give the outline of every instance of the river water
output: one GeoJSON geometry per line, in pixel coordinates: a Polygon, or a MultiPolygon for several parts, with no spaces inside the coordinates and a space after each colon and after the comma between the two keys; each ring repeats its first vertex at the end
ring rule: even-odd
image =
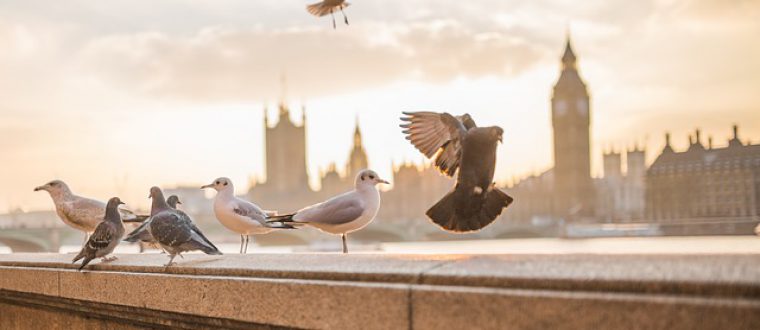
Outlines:
{"type": "MultiPolygon", "coordinates": [[[[349,242],[349,248],[352,253],[438,254],[656,254],[675,253],[708,254],[743,253],[760,253],[760,236],[709,236],[675,237],[630,237],[574,239],[546,238],[454,241],[381,243],[367,245],[349,242]]],[[[341,247],[339,236],[332,240],[324,240],[310,246],[258,246],[251,243],[248,253],[335,252],[339,252],[341,247]]],[[[223,243],[216,245],[225,253],[237,253],[240,249],[238,243],[223,243]]],[[[123,244],[117,248],[116,253],[138,253],[138,246],[123,244]]],[[[77,252],[80,246],[67,245],[60,249],[61,253],[77,252]]],[[[0,245],[0,253],[10,253],[10,249],[0,245]]]]}

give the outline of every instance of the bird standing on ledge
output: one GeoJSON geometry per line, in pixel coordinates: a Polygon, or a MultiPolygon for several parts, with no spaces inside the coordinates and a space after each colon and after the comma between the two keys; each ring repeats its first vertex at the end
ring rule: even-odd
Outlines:
{"type": "Polygon", "coordinates": [[[340,10],[344,17],[344,21],[347,26],[349,23],[347,17],[343,9],[349,6],[350,4],[344,0],[325,0],[320,2],[309,5],[307,7],[308,12],[315,16],[320,17],[330,14],[332,18],[333,27],[335,30],[336,26],[334,15],[334,10],[340,10]]]}
{"type": "Polygon", "coordinates": [[[404,133],[409,141],[428,158],[434,160],[435,166],[444,174],[451,177],[457,172],[457,182],[452,190],[425,213],[433,222],[445,230],[460,233],[477,231],[492,223],[502,210],[510,205],[513,199],[496,187],[493,181],[498,143],[502,141],[503,130],[498,126],[478,127],[468,114],[456,117],[446,113],[424,112],[403,112],[408,117],[402,117],[404,133]]]}
{"type": "MultiPolygon", "coordinates": [[[[106,207],[104,219],[99,223],[94,232],[89,238],[87,242],[82,248],[79,254],[73,259],[72,263],[84,258],[79,270],[82,270],[93,258],[104,257],[112,252],[119,243],[124,235],[125,230],[118,207],[119,205],[124,204],[118,197],[113,197],[108,202],[106,207]]],[[[103,263],[117,259],[115,256],[111,258],[102,258],[103,263]]]]}
{"type": "Polygon", "coordinates": [[[381,179],[374,171],[365,169],[358,173],[355,180],[355,189],[332,198],[324,202],[305,207],[293,214],[272,217],[267,222],[281,222],[285,224],[302,225],[307,225],[331,234],[341,234],[344,254],[348,252],[346,238],[349,233],[362,229],[374,219],[380,207],[380,195],[376,185],[380,183],[389,184],[386,180],[381,179]]]}

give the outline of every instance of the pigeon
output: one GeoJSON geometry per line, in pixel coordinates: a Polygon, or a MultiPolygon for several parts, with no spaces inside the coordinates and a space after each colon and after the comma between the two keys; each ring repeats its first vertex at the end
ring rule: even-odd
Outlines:
{"type": "MultiPolygon", "coordinates": [[[[159,245],[149,232],[148,228],[150,224],[150,217],[148,220],[144,221],[141,225],[127,235],[124,241],[133,243],[138,242],[145,243],[151,245],[159,245]]],[[[170,195],[166,201],[168,206],[173,209],[177,209],[177,204],[182,204],[177,195],[170,195]]],[[[153,216],[154,214],[149,215],[153,216]]]]}
{"type": "MultiPolygon", "coordinates": [[[[101,221],[106,209],[106,204],[100,201],[76,195],[72,192],[66,183],[60,180],[53,180],[44,185],[34,188],[34,192],[43,190],[49,193],[54,203],[57,214],[63,222],[72,227],[85,233],[84,241],[87,242],[88,234],[94,232],[101,221]]],[[[136,215],[128,210],[119,208],[119,212],[124,222],[143,222],[148,216],[136,215]]]]}
{"type": "Polygon", "coordinates": [[[170,256],[170,260],[165,266],[171,266],[175,257],[184,252],[198,250],[211,255],[220,255],[222,254],[203,234],[195,225],[188,215],[179,210],[172,209],[166,202],[160,188],[154,186],[150,190],[150,198],[152,198],[151,217],[148,231],[159,244],[170,256]]]}
{"type": "Polygon", "coordinates": [[[105,262],[116,260],[115,256],[111,258],[103,258],[112,252],[119,243],[125,232],[118,206],[124,203],[117,197],[113,197],[108,202],[105,211],[105,215],[103,219],[97,226],[94,232],[90,237],[77,256],[73,259],[72,263],[76,263],[78,260],[83,259],[82,263],[78,270],[81,271],[92,259],[100,257],[105,262]]]}
{"type": "Polygon", "coordinates": [[[340,10],[344,17],[344,21],[347,26],[349,23],[347,17],[343,9],[349,6],[351,4],[343,0],[323,0],[323,1],[309,5],[307,7],[307,11],[313,15],[318,17],[322,17],[328,14],[331,14],[332,20],[333,28],[336,29],[336,25],[334,15],[335,10],[340,10]]]}
{"type": "Polygon", "coordinates": [[[492,223],[514,199],[494,186],[493,179],[496,161],[496,151],[498,143],[502,141],[503,129],[497,126],[478,127],[468,114],[456,117],[448,113],[422,112],[402,112],[407,117],[402,117],[404,133],[409,141],[428,158],[434,161],[435,166],[445,175],[452,177],[457,173],[457,180],[453,189],[425,213],[437,225],[447,231],[461,233],[477,231],[492,223]]]}
{"type": "Polygon", "coordinates": [[[306,207],[292,214],[272,217],[268,222],[281,222],[286,224],[307,225],[331,234],[341,234],[343,247],[343,253],[348,253],[346,240],[347,234],[361,229],[368,225],[375,217],[380,207],[380,194],[375,185],[381,183],[388,184],[388,182],[380,178],[375,171],[366,169],[359,172],[355,179],[355,189],[332,198],[324,202],[306,207]]]}
{"type": "Polygon", "coordinates": [[[216,178],[213,183],[202,186],[201,189],[212,188],[218,191],[214,200],[214,213],[218,220],[228,229],[241,235],[241,239],[240,254],[247,253],[250,235],[259,234],[265,234],[277,229],[293,229],[293,226],[282,223],[266,223],[268,217],[276,215],[278,212],[262,210],[260,207],[253,203],[239,198],[234,195],[234,187],[230,179],[225,177],[216,178]]]}

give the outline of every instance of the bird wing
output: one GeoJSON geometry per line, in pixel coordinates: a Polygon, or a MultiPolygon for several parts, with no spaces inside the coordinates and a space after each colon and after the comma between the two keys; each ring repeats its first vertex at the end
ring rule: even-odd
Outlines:
{"type": "Polygon", "coordinates": [[[153,216],[150,225],[150,232],[156,240],[160,244],[172,247],[176,247],[189,241],[192,236],[191,227],[184,221],[178,212],[163,211],[153,216]]]}
{"type": "Polygon", "coordinates": [[[237,214],[241,216],[249,218],[263,223],[263,220],[268,216],[261,208],[254,204],[250,202],[243,200],[237,199],[234,204],[233,211],[237,214]]]}
{"type": "Polygon", "coordinates": [[[459,117],[455,117],[447,113],[423,112],[403,112],[407,117],[400,118],[404,123],[400,125],[403,129],[407,139],[421,152],[430,159],[434,160],[435,165],[441,172],[450,177],[454,175],[459,166],[461,155],[461,143],[468,129],[465,125],[476,125],[467,114],[459,117]],[[464,124],[462,119],[466,120],[464,124]]]}
{"type": "Polygon", "coordinates": [[[318,2],[320,3],[315,3],[307,6],[307,11],[311,14],[315,16],[320,17],[324,16],[330,13],[334,7],[328,5],[323,2],[318,2]]]}
{"type": "Polygon", "coordinates": [[[106,206],[105,203],[92,199],[81,197],[76,197],[66,203],[66,207],[61,210],[70,221],[84,227],[92,228],[102,221],[105,215],[105,210],[106,206]]]}
{"type": "Polygon", "coordinates": [[[97,226],[95,231],[89,238],[87,244],[87,248],[90,250],[95,251],[106,248],[110,243],[113,239],[115,235],[115,229],[113,224],[107,221],[103,221],[97,226]]]}
{"type": "Polygon", "coordinates": [[[336,225],[347,223],[357,219],[361,216],[364,211],[364,204],[362,200],[358,198],[355,194],[349,193],[337,196],[327,201],[308,207],[297,212],[293,218],[296,222],[317,223],[336,225]]]}

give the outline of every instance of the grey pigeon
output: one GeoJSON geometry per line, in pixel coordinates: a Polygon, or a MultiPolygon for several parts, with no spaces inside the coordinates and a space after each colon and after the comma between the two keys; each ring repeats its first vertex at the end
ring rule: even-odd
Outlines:
{"type": "Polygon", "coordinates": [[[494,221],[501,212],[512,203],[513,199],[494,186],[493,179],[496,162],[497,143],[502,141],[503,130],[498,126],[478,127],[468,114],[456,117],[446,113],[424,112],[404,112],[402,127],[407,139],[423,154],[434,161],[435,166],[444,174],[451,177],[458,172],[455,187],[425,213],[433,222],[445,230],[460,233],[480,230],[494,221]]]}
{"type": "MultiPolygon", "coordinates": [[[[70,189],[66,183],[60,180],[53,180],[41,186],[34,188],[34,191],[47,191],[53,200],[57,214],[64,223],[72,227],[85,233],[84,241],[87,241],[88,234],[94,232],[101,221],[106,209],[106,203],[96,200],[76,195],[70,189]]],[[[119,212],[124,222],[143,222],[148,216],[136,215],[128,210],[119,208],[119,212]]]]}
{"type": "MultiPolygon", "coordinates": [[[[72,263],[84,258],[79,270],[82,270],[92,259],[100,257],[101,258],[111,253],[119,243],[125,232],[118,206],[124,203],[117,197],[113,197],[108,202],[105,212],[104,220],[98,224],[94,232],[89,238],[86,244],[82,248],[78,255],[73,259],[72,263]]],[[[116,257],[111,258],[103,258],[102,261],[111,261],[116,259],[116,257]]]]}
{"type": "Polygon", "coordinates": [[[366,169],[359,172],[355,179],[355,188],[348,192],[331,198],[324,202],[305,207],[293,214],[278,216],[272,216],[268,222],[274,222],[291,223],[297,225],[308,225],[330,234],[341,235],[343,246],[343,254],[348,252],[346,240],[348,233],[360,230],[373,221],[380,207],[380,195],[376,187],[378,183],[388,184],[388,182],[382,179],[374,171],[366,169]]]}
{"type": "Polygon", "coordinates": [[[334,30],[336,27],[334,13],[336,10],[340,10],[344,17],[344,21],[347,26],[349,23],[347,17],[343,9],[349,6],[351,4],[343,0],[323,0],[323,1],[309,5],[307,7],[307,11],[313,15],[318,17],[322,17],[328,14],[330,14],[332,18],[332,22],[334,30]]]}
{"type": "Polygon", "coordinates": [[[153,186],[150,190],[150,198],[152,198],[151,219],[148,227],[151,234],[159,244],[170,256],[170,261],[164,266],[169,266],[173,265],[173,259],[178,255],[184,252],[198,250],[211,255],[220,255],[222,254],[202,233],[195,225],[187,214],[179,210],[172,209],[166,202],[160,188],[153,186]]]}
{"type": "MultiPolygon", "coordinates": [[[[152,245],[156,245],[158,244],[151,234],[148,229],[151,219],[152,218],[148,218],[148,220],[144,221],[141,225],[127,235],[124,241],[133,243],[137,242],[146,243],[152,245]]],[[[177,205],[182,204],[177,195],[171,195],[166,200],[167,204],[173,209],[177,209],[177,205]]],[[[150,216],[153,216],[152,212],[150,216]]]]}

